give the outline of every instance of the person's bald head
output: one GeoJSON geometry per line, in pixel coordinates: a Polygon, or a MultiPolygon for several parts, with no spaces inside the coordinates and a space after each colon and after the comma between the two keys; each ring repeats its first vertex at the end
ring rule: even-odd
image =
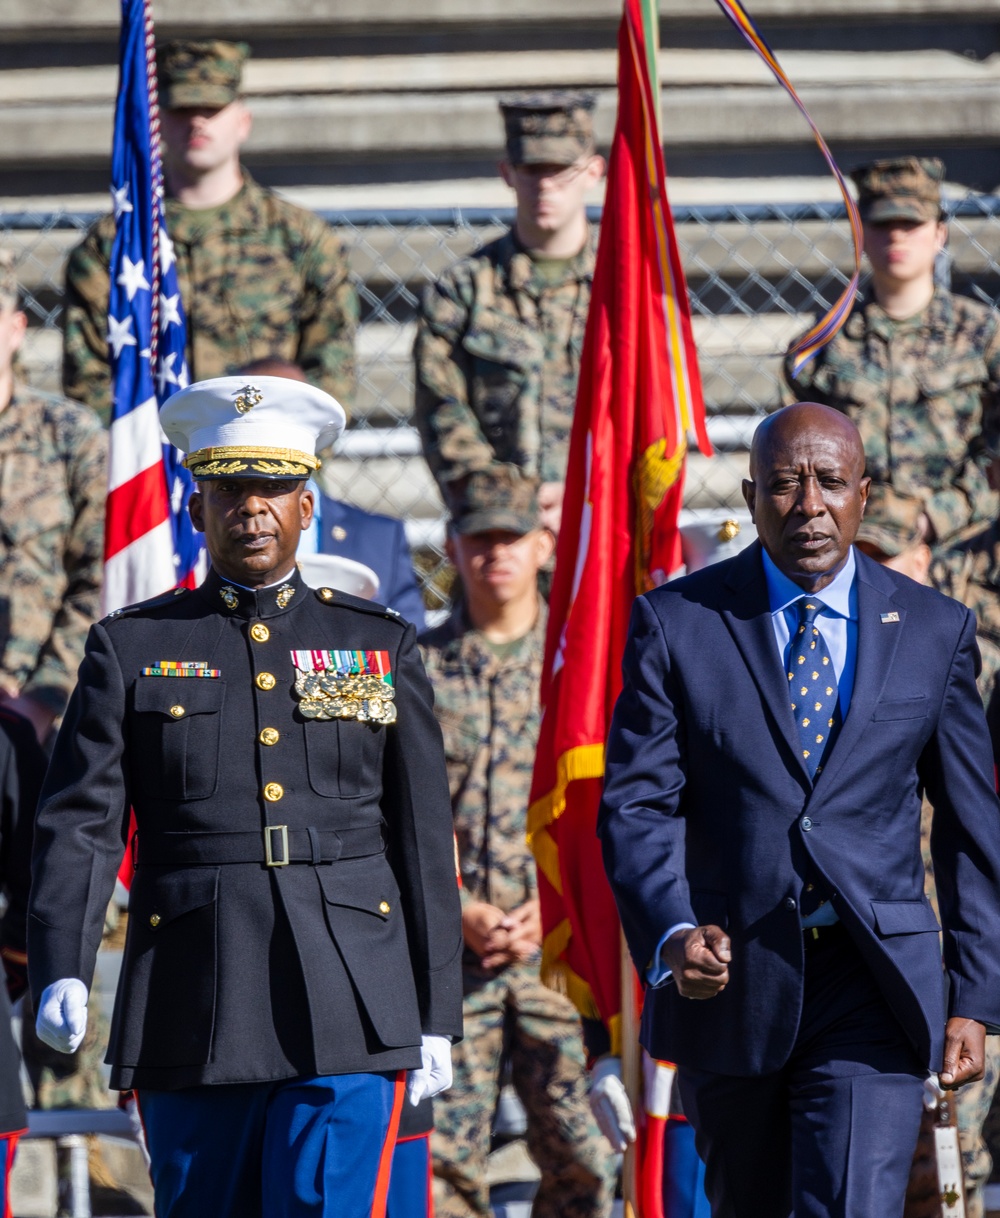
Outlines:
{"type": "Polygon", "coordinates": [[[743,482],[743,492],[763,547],[779,569],[804,588],[816,593],[830,583],[845,561],[861,521],[870,481],[864,476],[865,454],[858,430],[846,415],[816,402],[793,404],[769,416],[756,430],[750,452],[750,479],[743,482]]]}

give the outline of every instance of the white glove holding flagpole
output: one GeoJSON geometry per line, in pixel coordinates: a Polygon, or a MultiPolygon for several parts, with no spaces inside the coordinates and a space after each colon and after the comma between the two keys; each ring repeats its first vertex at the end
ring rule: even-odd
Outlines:
{"type": "Polygon", "coordinates": [[[436,1095],[450,1087],[452,1083],[451,1040],[447,1037],[426,1035],[421,1038],[422,1066],[408,1072],[407,1091],[409,1102],[416,1107],[424,1098],[436,1095]]]}
{"type": "Polygon", "coordinates": [[[75,1052],[83,1041],[86,1032],[88,1017],[88,989],[78,978],[60,979],[46,987],[40,998],[36,1020],[36,1031],[40,1040],[50,1047],[67,1054],[75,1052]]]}
{"type": "Polygon", "coordinates": [[[636,1141],[636,1127],[629,1099],[622,1081],[621,1057],[610,1055],[598,1059],[591,1072],[591,1084],[588,1098],[593,1115],[601,1131],[617,1153],[624,1153],[630,1143],[636,1141]]]}

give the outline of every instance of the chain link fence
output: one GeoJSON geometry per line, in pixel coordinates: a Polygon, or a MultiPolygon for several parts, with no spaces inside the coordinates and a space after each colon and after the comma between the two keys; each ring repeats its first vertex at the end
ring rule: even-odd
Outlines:
{"type": "MultiPolygon", "coordinates": [[[[743,510],[740,492],[750,438],[758,420],[780,403],[780,361],[789,341],[834,300],[853,271],[850,233],[842,204],[683,207],[673,212],[689,289],[715,457],[708,459],[692,452],[686,474],[684,521],[711,523],[743,510]]],[[[327,489],[359,506],[404,518],[432,610],[447,604],[450,575],[443,553],[443,506],[420,454],[419,440],[411,421],[413,398],[411,352],[418,295],[447,265],[479,248],[512,223],[511,211],[452,210],[320,212],[345,240],[363,311],[357,350],[358,386],[350,423],[335,460],[326,466],[327,489]]],[[[60,315],[64,259],[96,215],[60,211],[44,213],[0,212],[0,243],[14,250],[31,327],[21,362],[39,387],[58,391],[61,355],[60,315]]],[[[949,200],[950,240],[937,271],[943,283],[995,306],[1000,305],[1000,197],[971,194],[949,200]]]]}

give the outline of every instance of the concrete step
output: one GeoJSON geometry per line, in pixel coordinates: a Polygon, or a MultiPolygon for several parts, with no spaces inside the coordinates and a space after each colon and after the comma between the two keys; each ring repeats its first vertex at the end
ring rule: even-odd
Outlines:
{"type": "MultiPolygon", "coordinates": [[[[431,0],[420,6],[418,17],[410,0],[386,0],[375,6],[364,0],[339,0],[335,7],[320,0],[286,0],[281,9],[280,24],[283,31],[308,31],[425,26],[459,27],[477,24],[615,23],[620,12],[618,0],[431,0]]],[[[995,0],[811,0],[807,7],[798,0],[756,0],[753,12],[758,21],[828,22],[832,21],[970,17],[983,20],[996,19],[995,0]]],[[[102,36],[109,39],[117,34],[120,10],[114,0],[4,0],[3,24],[10,35],[24,37],[41,34],[55,40],[102,36]]],[[[271,0],[173,0],[157,17],[160,32],[242,37],[274,29],[277,17],[271,0]]],[[[704,0],[660,0],[659,11],[665,20],[723,20],[704,0]]]]}
{"type": "MultiPolygon", "coordinates": [[[[615,50],[585,50],[356,56],[333,58],[251,59],[245,68],[244,85],[248,100],[277,95],[421,92],[444,93],[472,90],[507,91],[538,86],[612,88],[616,83],[617,57],[615,50]]],[[[946,51],[884,53],[791,51],[782,54],[782,64],[792,80],[813,87],[824,85],[846,88],[872,84],[977,84],[1000,81],[1000,56],[978,63],[946,51]]],[[[0,105],[114,100],[117,82],[116,65],[9,69],[0,74],[0,105]]],[[[702,49],[662,50],[659,57],[660,84],[668,91],[713,82],[717,86],[770,84],[773,77],[759,58],[738,47],[732,50],[702,49]]]]}
{"type": "MultiPolygon", "coordinates": [[[[500,80],[515,75],[519,85],[552,83],[546,62],[558,63],[558,57],[540,56],[534,75],[515,70],[516,56],[497,56],[504,68],[480,91],[462,83],[452,92],[420,92],[411,79],[400,79],[400,92],[387,92],[384,79],[378,92],[309,92],[254,97],[254,129],[247,147],[248,158],[277,163],[318,156],[336,162],[407,156],[484,156],[497,154],[500,135],[495,94],[507,87],[500,80]]],[[[930,71],[925,52],[863,58],[857,79],[836,83],[826,73],[824,55],[802,52],[813,68],[790,72],[802,83],[801,94],[828,140],[856,142],[861,131],[866,141],[955,141],[962,144],[991,140],[1000,122],[1000,62],[973,63],[956,56],[929,54],[943,75],[930,71]]],[[[669,149],[809,146],[812,137],[804,121],[796,117],[784,92],[766,80],[764,68],[748,53],[724,53],[738,79],[707,85],[707,59],[690,72],[688,83],[664,90],[663,125],[669,149]]],[[[104,99],[54,101],[46,97],[0,105],[0,164],[23,168],[59,162],[71,166],[105,163],[112,134],[111,90],[104,99]]],[[[606,147],[614,130],[615,92],[599,79],[594,88],[600,100],[595,120],[598,141],[606,147]]],[[[29,75],[19,78],[23,89],[31,88],[29,75]]],[[[583,76],[573,83],[594,84],[583,76]]]]}

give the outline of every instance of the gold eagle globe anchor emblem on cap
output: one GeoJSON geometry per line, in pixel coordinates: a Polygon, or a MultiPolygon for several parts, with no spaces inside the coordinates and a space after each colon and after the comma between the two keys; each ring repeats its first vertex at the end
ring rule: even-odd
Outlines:
{"type": "Polygon", "coordinates": [[[258,387],[252,384],[247,384],[237,393],[234,401],[235,409],[243,416],[263,401],[263,393],[258,387]]]}

